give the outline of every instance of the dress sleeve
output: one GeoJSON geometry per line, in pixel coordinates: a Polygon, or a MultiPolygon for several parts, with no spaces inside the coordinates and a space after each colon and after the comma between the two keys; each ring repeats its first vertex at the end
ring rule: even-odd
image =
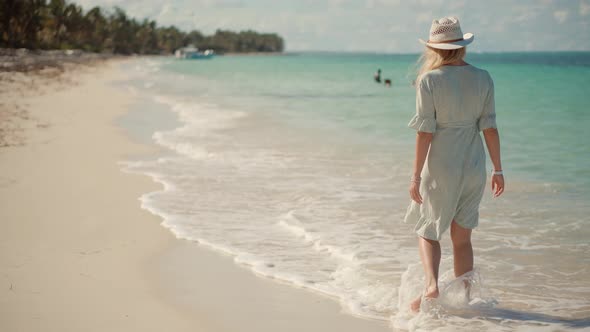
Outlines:
{"type": "Polygon", "coordinates": [[[478,121],[478,127],[480,131],[490,128],[497,128],[496,119],[495,107],[494,86],[493,80],[489,76],[489,88],[485,99],[482,113],[478,121]]]}
{"type": "Polygon", "coordinates": [[[434,133],[436,129],[436,120],[434,103],[432,91],[432,85],[426,77],[422,77],[419,81],[416,91],[416,113],[408,124],[408,127],[412,128],[418,131],[425,132],[434,133]]]}

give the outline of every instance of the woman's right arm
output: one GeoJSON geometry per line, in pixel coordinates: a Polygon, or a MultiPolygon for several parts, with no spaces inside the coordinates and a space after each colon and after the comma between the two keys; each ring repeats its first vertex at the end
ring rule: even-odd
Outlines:
{"type": "Polygon", "coordinates": [[[409,190],[411,198],[418,204],[422,204],[422,197],[419,191],[421,178],[420,177],[434,133],[436,130],[436,113],[432,91],[433,86],[428,77],[419,78],[416,88],[416,113],[408,125],[409,127],[417,130],[416,143],[416,155],[414,161],[414,170],[409,190]]]}
{"type": "MultiPolygon", "coordinates": [[[[502,169],[500,153],[500,145],[499,134],[497,128],[488,128],[483,130],[483,134],[485,139],[487,148],[491,159],[494,166],[494,170],[501,171],[502,169]]],[[[492,175],[491,183],[492,187],[492,191],[495,197],[499,196],[503,193],[504,189],[504,180],[503,175],[492,175]]]]}

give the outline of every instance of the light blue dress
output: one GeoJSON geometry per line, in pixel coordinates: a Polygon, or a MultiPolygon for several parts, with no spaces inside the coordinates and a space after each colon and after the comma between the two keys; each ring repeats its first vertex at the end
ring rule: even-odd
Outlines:
{"type": "Polygon", "coordinates": [[[450,226],[453,219],[462,227],[472,229],[478,225],[479,213],[479,205],[483,196],[486,183],[486,157],[480,131],[487,128],[496,128],[496,121],[493,80],[487,71],[470,65],[463,66],[444,66],[426,73],[416,82],[416,113],[407,126],[419,131],[433,133],[432,141],[421,176],[420,192],[423,198],[422,204],[411,201],[404,219],[405,222],[415,223],[415,231],[419,236],[433,240],[440,240],[442,235],[450,226]]]}

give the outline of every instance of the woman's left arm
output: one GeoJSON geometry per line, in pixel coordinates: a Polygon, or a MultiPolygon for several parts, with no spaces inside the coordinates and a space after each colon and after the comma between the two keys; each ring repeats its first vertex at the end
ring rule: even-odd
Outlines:
{"type": "Polygon", "coordinates": [[[414,163],[413,174],[409,190],[411,198],[420,205],[422,202],[422,197],[419,191],[421,178],[421,174],[427,155],[433,137],[433,133],[418,131],[416,137],[416,147],[414,163]]]}

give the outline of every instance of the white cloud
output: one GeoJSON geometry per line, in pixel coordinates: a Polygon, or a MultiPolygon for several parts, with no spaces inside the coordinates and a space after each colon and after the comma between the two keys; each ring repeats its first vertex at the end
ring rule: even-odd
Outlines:
{"type": "Polygon", "coordinates": [[[509,14],[509,21],[521,24],[525,24],[535,19],[551,8],[548,4],[543,5],[535,4],[519,4],[521,5],[516,5],[511,8],[511,12],[509,14]]]}
{"type": "Polygon", "coordinates": [[[567,10],[557,10],[559,11],[554,11],[553,14],[554,18],[561,24],[565,22],[568,17],[569,13],[567,10]]]}
{"type": "Polygon", "coordinates": [[[401,0],[379,0],[377,1],[381,6],[388,7],[393,7],[397,6],[401,4],[401,0]]]}
{"type": "Polygon", "coordinates": [[[417,2],[423,6],[439,6],[444,4],[446,2],[443,0],[420,0],[417,2]]]}
{"type": "Polygon", "coordinates": [[[365,8],[369,9],[380,8],[378,7],[385,8],[391,8],[399,6],[401,4],[401,0],[366,0],[365,3],[365,8]]]}
{"type": "Polygon", "coordinates": [[[424,12],[418,13],[418,15],[416,17],[416,23],[420,24],[423,23],[432,23],[432,20],[436,18],[433,17],[433,13],[430,11],[428,12],[424,12]]]}
{"type": "Polygon", "coordinates": [[[450,5],[450,9],[461,9],[465,7],[466,3],[464,0],[459,0],[461,1],[452,2],[450,5]]]}
{"type": "Polygon", "coordinates": [[[513,18],[513,22],[522,23],[529,21],[533,19],[537,16],[535,13],[531,12],[525,12],[527,13],[523,13],[513,18]]]}
{"type": "Polygon", "coordinates": [[[332,7],[341,7],[345,5],[347,1],[345,0],[328,0],[328,4],[332,7]]]}
{"type": "Polygon", "coordinates": [[[171,11],[169,10],[171,9],[169,4],[164,4],[164,5],[159,14],[158,15],[157,19],[160,20],[171,11]]]}

